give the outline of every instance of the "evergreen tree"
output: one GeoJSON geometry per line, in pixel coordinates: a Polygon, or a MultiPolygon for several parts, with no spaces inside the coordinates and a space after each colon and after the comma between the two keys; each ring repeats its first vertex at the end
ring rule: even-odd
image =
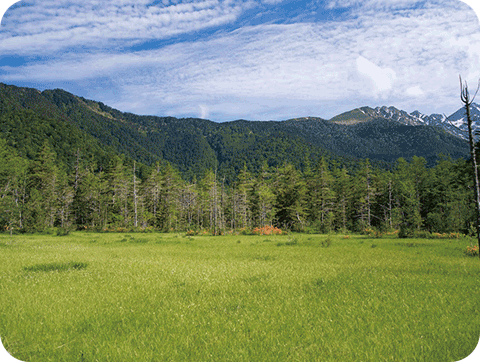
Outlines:
{"type": "Polygon", "coordinates": [[[26,194],[26,183],[28,163],[25,159],[19,157],[15,150],[7,146],[6,141],[0,138],[0,230],[4,229],[9,230],[11,234],[14,229],[23,229],[23,221],[24,205],[26,194]]]}
{"type": "Polygon", "coordinates": [[[88,226],[94,229],[100,229],[106,227],[108,220],[109,206],[111,206],[111,194],[109,191],[109,186],[110,184],[107,178],[108,174],[102,171],[95,174],[91,168],[87,168],[82,173],[82,177],[78,183],[75,197],[76,209],[77,213],[76,222],[78,227],[86,227],[88,226]]]}
{"type": "Polygon", "coordinates": [[[382,230],[388,230],[390,231],[398,229],[400,225],[399,215],[400,216],[397,200],[395,196],[394,181],[394,177],[391,171],[377,171],[377,187],[376,206],[375,211],[378,216],[378,227],[382,230]]]}
{"type": "Polygon", "coordinates": [[[235,206],[235,226],[238,228],[251,228],[252,210],[252,200],[251,200],[253,189],[253,180],[252,176],[248,171],[245,162],[244,167],[240,171],[238,175],[233,197],[235,202],[234,204],[235,206]]]}
{"type": "Polygon", "coordinates": [[[471,184],[464,178],[469,174],[466,170],[466,162],[460,159],[455,162],[449,158],[445,158],[438,161],[437,165],[431,170],[429,175],[423,204],[425,212],[425,226],[429,231],[442,233],[449,232],[468,231],[469,222],[474,219],[471,206],[471,201],[473,198],[471,184]]]}
{"type": "Polygon", "coordinates": [[[422,222],[420,211],[420,198],[418,186],[418,178],[416,175],[416,168],[411,167],[405,159],[402,158],[398,159],[396,170],[394,174],[395,182],[395,189],[400,207],[400,236],[406,237],[411,236],[413,232],[420,229],[422,222]]]}
{"type": "Polygon", "coordinates": [[[276,200],[275,204],[277,225],[282,228],[289,229],[303,230],[305,228],[307,212],[305,207],[306,189],[305,183],[300,172],[295,169],[293,165],[289,164],[286,164],[282,167],[277,169],[276,178],[274,187],[276,190],[276,200]]]}
{"type": "Polygon", "coordinates": [[[130,187],[132,179],[129,174],[129,170],[125,166],[124,156],[122,155],[121,157],[117,156],[113,158],[107,177],[109,181],[111,197],[110,205],[111,207],[109,211],[110,212],[109,221],[114,225],[127,227],[132,217],[131,214],[131,207],[130,196],[132,188],[130,187]]]}
{"type": "Polygon", "coordinates": [[[209,170],[199,184],[199,192],[200,200],[198,212],[201,226],[208,228],[216,234],[219,229],[219,224],[220,202],[220,195],[221,189],[218,184],[216,178],[216,172],[209,170]]]}
{"type": "Polygon", "coordinates": [[[160,196],[161,196],[162,182],[160,168],[160,164],[161,163],[157,162],[154,169],[145,181],[143,187],[143,194],[145,198],[146,215],[145,216],[147,224],[148,224],[156,228],[160,226],[159,220],[160,196]]]}
{"type": "Polygon", "coordinates": [[[179,204],[181,208],[179,218],[181,228],[188,230],[192,228],[195,223],[195,215],[196,205],[198,201],[198,197],[196,185],[196,180],[195,176],[191,184],[186,182],[180,187],[179,194],[179,204]]]}
{"type": "Polygon", "coordinates": [[[360,231],[371,227],[373,218],[372,209],[375,199],[376,191],[374,183],[373,184],[375,174],[373,173],[371,165],[367,158],[362,164],[355,175],[355,195],[356,201],[355,205],[357,212],[357,227],[360,231]]]}
{"type": "Polygon", "coordinates": [[[276,211],[274,206],[275,202],[275,195],[272,189],[272,176],[267,164],[264,161],[260,172],[254,181],[252,193],[252,216],[255,226],[273,225],[273,221],[275,217],[276,211]]]}
{"type": "Polygon", "coordinates": [[[335,224],[336,228],[346,232],[347,230],[352,228],[351,221],[352,198],[353,192],[353,187],[351,178],[347,171],[348,170],[344,167],[341,169],[336,168],[334,172],[336,180],[335,181],[334,188],[336,195],[336,200],[334,212],[335,216],[335,224]]]}
{"type": "Polygon", "coordinates": [[[71,212],[71,206],[73,202],[74,198],[75,191],[73,187],[68,184],[67,174],[63,171],[58,174],[57,197],[57,217],[60,228],[69,229],[72,223],[71,212]]]}
{"type": "Polygon", "coordinates": [[[48,141],[45,141],[37,157],[31,165],[29,172],[29,179],[28,183],[29,193],[28,211],[29,217],[29,226],[35,230],[42,231],[48,228],[54,227],[57,211],[58,203],[57,205],[58,198],[57,194],[58,190],[58,169],[56,165],[56,156],[50,147],[48,141]]]}
{"type": "Polygon", "coordinates": [[[307,207],[310,221],[316,222],[319,226],[322,233],[327,233],[333,228],[334,216],[334,203],[336,198],[336,194],[333,188],[334,182],[334,178],[329,169],[324,157],[322,156],[314,173],[312,173],[308,170],[304,173],[307,187],[307,207]]]}
{"type": "Polygon", "coordinates": [[[176,230],[178,227],[179,203],[178,201],[180,185],[180,177],[178,171],[173,168],[170,163],[166,163],[161,171],[160,178],[160,200],[159,209],[157,215],[157,223],[161,230],[165,231],[176,230]]]}

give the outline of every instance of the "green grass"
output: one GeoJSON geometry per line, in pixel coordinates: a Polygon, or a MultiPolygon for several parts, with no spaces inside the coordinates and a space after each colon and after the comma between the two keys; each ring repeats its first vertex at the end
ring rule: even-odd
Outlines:
{"type": "Polygon", "coordinates": [[[37,264],[33,266],[30,266],[24,267],[24,270],[28,272],[40,272],[61,271],[66,271],[72,269],[81,269],[86,268],[88,264],[86,263],[74,262],[70,262],[68,263],[48,263],[37,264]]]}
{"type": "Polygon", "coordinates": [[[100,234],[74,232],[67,236],[16,236],[0,235],[0,336],[5,347],[15,358],[26,361],[457,361],[469,355],[477,345],[480,334],[480,260],[463,255],[468,240],[407,239],[329,236],[323,235],[188,237],[183,234],[100,234]]]}

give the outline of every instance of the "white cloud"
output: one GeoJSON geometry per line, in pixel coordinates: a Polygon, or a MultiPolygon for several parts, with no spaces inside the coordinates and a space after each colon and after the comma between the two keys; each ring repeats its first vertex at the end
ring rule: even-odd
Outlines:
{"type": "Polygon", "coordinates": [[[426,3],[427,6],[432,6],[445,5],[446,2],[457,6],[460,1],[466,4],[474,10],[477,14],[478,17],[480,13],[480,2],[477,0],[457,0],[453,1],[445,0],[429,0],[427,4],[424,0],[326,0],[326,9],[350,9],[354,11],[365,11],[368,9],[380,10],[414,8],[422,5],[426,3]]]}
{"type": "Polygon", "coordinates": [[[208,106],[201,104],[200,106],[199,104],[200,114],[199,112],[199,117],[203,119],[207,119],[207,118],[209,114],[209,110],[208,106]]]}
{"type": "Polygon", "coordinates": [[[406,94],[410,96],[416,97],[419,96],[423,96],[424,94],[423,90],[418,86],[414,86],[406,89],[406,94]]]}
{"type": "Polygon", "coordinates": [[[383,98],[387,98],[387,92],[391,90],[393,86],[393,83],[396,77],[396,72],[389,68],[382,68],[378,66],[372,62],[360,55],[356,60],[357,71],[363,76],[367,79],[371,81],[373,88],[374,96],[377,97],[379,96],[383,98]]]}
{"type": "Polygon", "coordinates": [[[261,0],[262,3],[268,4],[270,5],[275,4],[279,4],[285,1],[283,0],[261,0]]]}
{"type": "MultiPolygon", "coordinates": [[[[458,74],[462,74],[472,85],[478,81],[480,58],[480,36],[477,17],[458,1],[429,2],[427,7],[406,6],[417,1],[395,0],[395,12],[381,6],[378,11],[365,10],[341,21],[317,23],[272,24],[245,27],[229,32],[225,31],[199,40],[169,45],[162,48],[128,53],[108,48],[69,51],[55,56],[53,49],[94,42],[115,44],[118,39],[134,42],[140,36],[143,40],[203,26],[206,19],[216,22],[226,21],[222,16],[235,17],[241,6],[239,1],[215,2],[223,5],[218,8],[213,1],[172,5],[169,11],[146,7],[148,1],[136,2],[138,9],[131,10],[132,0],[115,1],[110,7],[96,9],[94,0],[80,0],[68,8],[74,15],[86,7],[93,9],[90,13],[67,21],[67,10],[54,5],[53,0],[43,0],[48,6],[34,18],[38,28],[29,29],[32,20],[22,20],[20,29],[14,29],[12,21],[19,16],[12,13],[5,21],[9,34],[18,34],[13,38],[0,36],[0,51],[53,55],[48,60],[15,67],[0,67],[0,76],[3,82],[35,82],[52,85],[57,81],[78,83],[88,89],[88,98],[97,99],[122,110],[145,114],[212,117],[215,121],[241,118],[274,119],[308,115],[328,118],[339,112],[339,104],[347,109],[365,105],[377,106],[378,98],[383,102],[413,111],[448,113],[458,108],[458,74]],[[90,16],[93,26],[88,33],[83,25],[90,16]],[[113,96],[105,96],[103,81],[113,96]],[[51,16],[57,10],[59,18],[53,21],[51,16]],[[143,22],[137,19],[139,14],[146,15],[143,22]],[[98,88],[89,87],[94,81],[98,88]]],[[[368,0],[371,9],[377,0],[368,0]]],[[[358,0],[344,0],[357,4],[358,0]]]]}
{"type": "Polygon", "coordinates": [[[210,0],[186,1],[181,3],[165,5],[148,0],[105,0],[100,3],[95,0],[71,0],[67,1],[51,0],[40,0],[31,2],[7,12],[2,20],[2,32],[0,36],[0,50],[4,52],[14,52],[18,54],[42,54],[70,47],[81,46],[91,48],[102,48],[115,46],[126,41],[135,42],[157,39],[164,39],[172,36],[226,24],[232,22],[246,9],[251,7],[254,3],[237,0],[210,0]]]}
{"type": "Polygon", "coordinates": [[[325,6],[330,9],[360,8],[364,11],[366,9],[376,9],[395,8],[399,8],[412,7],[424,0],[329,0],[325,6]]]}

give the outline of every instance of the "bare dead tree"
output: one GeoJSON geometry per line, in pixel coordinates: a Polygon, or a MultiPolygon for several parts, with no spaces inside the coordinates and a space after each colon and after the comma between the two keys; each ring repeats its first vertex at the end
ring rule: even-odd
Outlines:
{"type": "Polygon", "coordinates": [[[133,171],[133,188],[134,208],[134,223],[135,229],[138,225],[138,219],[137,204],[138,200],[137,191],[136,170],[136,164],[134,160],[133,171]]]}
{"type": "MultiPolygon", "coordinates": [[[[467,81],[463,82],[460,75],[460,84],[461,100],[464,105],[466,112],[468,128],[470,151],[473,163],[474,171],[474,186],[476,205],[476,219],[477,239],[480,251],[480,186],[478,174],[478,167],[476,157],[476,148],[473,136],[472,124],[473,122],[470,111],[470,107],[472,104],[480,88],[480,79],[475,94],[471,99],[468,89],[467,81]]],[[[480,252],[479,255],[480,258],[480,252]]]]}

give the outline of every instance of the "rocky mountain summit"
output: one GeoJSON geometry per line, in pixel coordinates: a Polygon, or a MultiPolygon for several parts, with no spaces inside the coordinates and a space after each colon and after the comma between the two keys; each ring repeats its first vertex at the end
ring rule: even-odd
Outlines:
{"type": "MultiPolygon", "coordinates": [[[[420,125],[436,126],[441,128],[453,135],[466,139],[468,138],[468,129],[465,109],[461,108],[448,117],[440,114],[433,114],[429,115],[416,111],[409,113],[391,106],[383,106],[375,108],[365,107],[358,108],[338,115],[328,121],[344,125],[351,125],[363,122],[366,122],[377,119],[384,119],[398,122],[402,124],[415,126],[420,125]]],[[[473,103],[471,109],[471,113],[473,121],[473,130],[480,129],[480,105],[473,103]]]]}

